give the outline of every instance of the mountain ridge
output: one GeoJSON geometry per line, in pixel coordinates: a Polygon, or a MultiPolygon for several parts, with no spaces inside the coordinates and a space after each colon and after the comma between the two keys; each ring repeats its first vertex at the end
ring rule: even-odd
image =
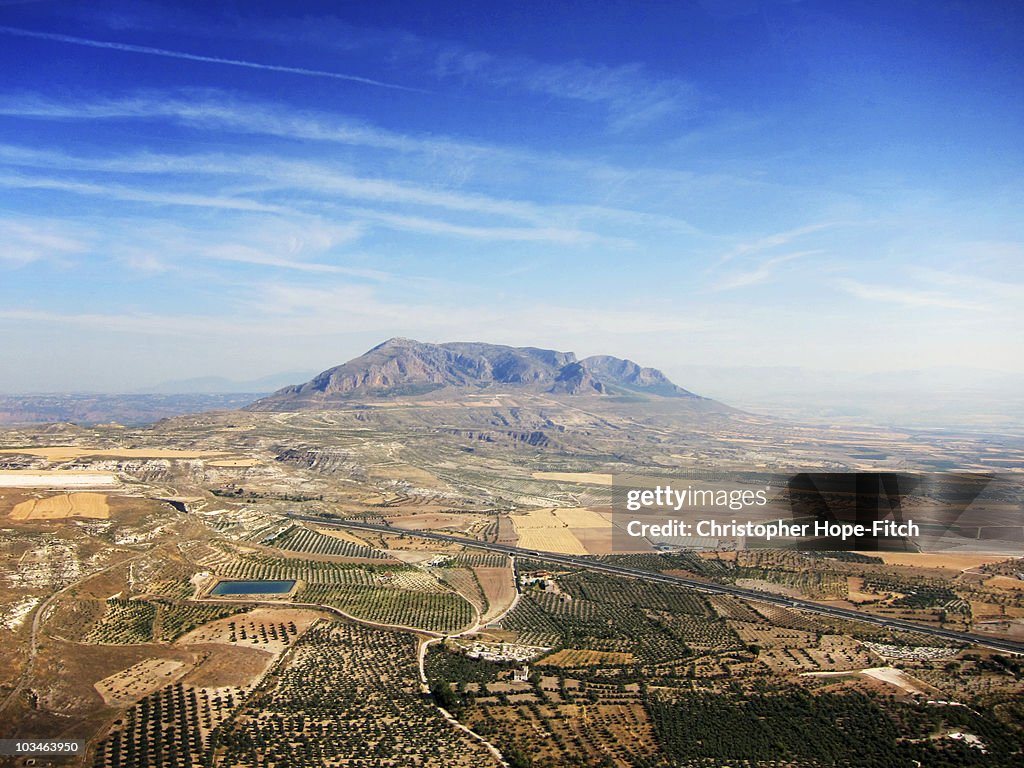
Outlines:
{"type": "Polygon", "coordinates": [[[285,387],[251,404],[246,410],[287,410],[356,401],[361,397],[379,398],[418,395],[445,388],[475,391],[493,387],[508,387],[536,393],[596,397],[612,395],[638,395],[699,400],[705,399],[674,384],[659,370],[641,366],[635,362],[607,355],[601,355],[580,359],[573,353],[533,347],[515,347],[477,342],[451,342],[436,344],[396,337],[375,346],[362,355],[326,370],[304,383],[285,387]]]}
{"type": "Polygon", "coordinates": [[[290,371],[272,374],[252,379],[238,379],[214,375],[168,380],[135,389],[126,394],[154,395],[161,394],[227,394],[248,393],[255,396],[269,394],[289,385],[293,382],[314,375],[309,371],[290,371]]]}

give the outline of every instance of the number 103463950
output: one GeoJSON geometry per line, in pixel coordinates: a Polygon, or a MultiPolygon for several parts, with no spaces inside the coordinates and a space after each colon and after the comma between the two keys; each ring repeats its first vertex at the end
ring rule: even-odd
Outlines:
{"type": "Polygon", "coordinates": [[[0,755],[7,756],[47,755],[68,754],[81,754],[85,743],[81,740],[24,739],[0,739],[0,755]]]}

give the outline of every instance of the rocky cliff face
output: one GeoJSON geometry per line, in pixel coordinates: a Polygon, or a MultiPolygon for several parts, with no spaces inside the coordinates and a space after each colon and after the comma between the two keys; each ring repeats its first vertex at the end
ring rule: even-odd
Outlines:
{"type": "Polygon", "coordinates": [[[697,397],[669,381],[660,371],[610,356],[598,356],[579,361],[573,353],[528,347],[520,348],[469,342],[433,344],[395,337],[379,345],[363,355],[339,366],[326,370],[305,384],[289,386],[248,406],[252,410],[291,410],[304,407],[322,407],[332,401],[355,400],[359,398],[416,395],[443,388],[478,389],[493,386],[513,387],[540,393],[599,396],[610,394],[639,393],[671,397],[697,397]]]}
{"type": "Polygon", "coordinates": [[[580,362],[598,379],[613,383],[623,388],[667,396],[693,396],[693,394],[671,382],[660,370],[648,367],[642,367],[632,361],[609,356],[591,356],[580,362]]]}
{"type": "Polygon", "coordinates": [[[604,384],[593,376],[591,372],[581,362],[573,362],[562,367],[556,377],[553,386],[548,390],[554,393],[561,392],[574,395],[583,394],[604,394],[606,390],[604,384]]]}

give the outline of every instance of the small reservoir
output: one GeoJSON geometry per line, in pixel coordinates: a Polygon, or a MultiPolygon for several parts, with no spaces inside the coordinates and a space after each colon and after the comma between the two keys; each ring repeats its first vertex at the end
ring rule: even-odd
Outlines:
{"type": "Polygon", "coordinates": [[[257,580],[251,581],[239,580],[235,581],[229,580],[221,580],[209,594],[218,596],[231,595],[274,594],[284,594],[290,592],[297,583],[293,580],[257,580]]]}

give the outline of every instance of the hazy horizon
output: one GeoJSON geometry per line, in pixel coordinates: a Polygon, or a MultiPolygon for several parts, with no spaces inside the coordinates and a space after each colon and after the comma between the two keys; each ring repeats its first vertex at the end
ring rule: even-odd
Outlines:
{"type": "Polygon", "coordinates": [[[130,391],[197,375],[249,380],[284,371],[323,370],[395,335],[439,342],[462,339],[629,357],[699,391],[683,374],[690,366],[778,367],[857,373],[951,366],[1024,374],[1024,257],[1021,6],[1010,3],[872,8],[778,0],[638,8],[610,3],[601,9],[513,4],[454,12],[448,4],[408,4],[255,6],[245,15],[206,4],[6,4],[0,10],[1,61],[7,76],[0,90],[1,392],[130,391]]]}
{"type": "MultiPolygon", "coordinates": [[[[791,366],[686,366],[668,367],[664,371],[673,382],[697,394],[752,413],[797,422],[830,422],[854,425],[933,429],[944,428],[1006,435],[1017,434],[1024,424],[1024,375],[991,369],[981,370],[953,366],[869,372],[815,370],[791,366]]],[[[277,372],[245,380],[220,376],[185,376],[118,390],[50,390],[31,392],[0,392],[0,397],[14,398],[8,404],[16,409],[20,397],[30,413],[38,398],[98,398],[106,403],[104,412],[116,421],[118,398],[127,398],[124,405],[130,412],[140,397],[171,398],[180,413],[188,412],[192,396],[197,410],[208,410],[211,404],[201,401],[201,396],[265,395],[290,385],[304,383],[321,372],[358,356],[354,355],[303,371],[277,372]]],[[[162,403],[156,412],[165,416],[168,403],[162,403]]],[[[74,420],[71,409],[63,420],[74,420]]],[[[645,367],[652,361],[638,360],[645,367]]],[[[590,355],[576,353],[580,359],[590,355]]]]}

